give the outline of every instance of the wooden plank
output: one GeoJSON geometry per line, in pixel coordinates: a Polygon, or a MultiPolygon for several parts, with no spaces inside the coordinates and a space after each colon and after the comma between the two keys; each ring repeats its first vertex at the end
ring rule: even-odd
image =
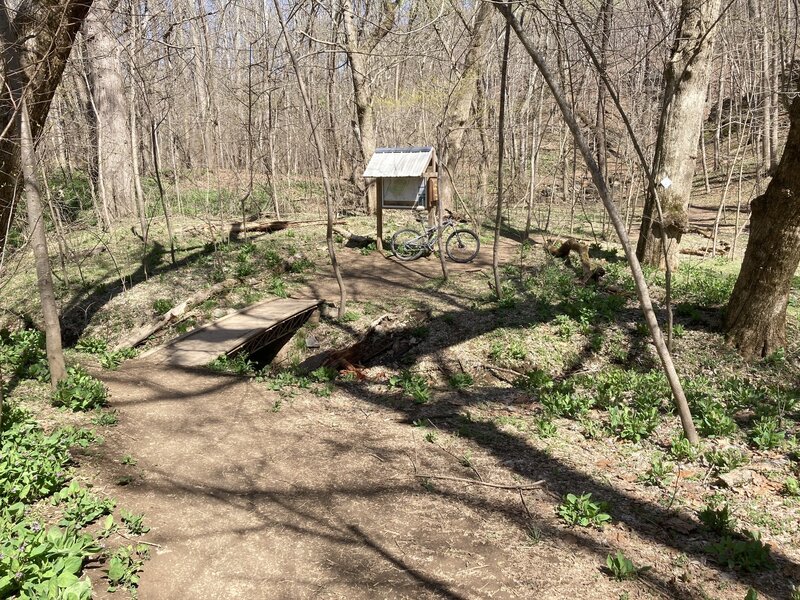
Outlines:
{"type": "Polygon", "coordinates": [[[286,298],[268,300],[253,305],[189,332],[164,345],[144,353],[141,357],[157,363],[186,367],[197,367],[206,365],[221,355],[236,351],[250,340],[265,333],[269,329],[278,327],[285,322],[318,308],[323,300],[286,298]]]}

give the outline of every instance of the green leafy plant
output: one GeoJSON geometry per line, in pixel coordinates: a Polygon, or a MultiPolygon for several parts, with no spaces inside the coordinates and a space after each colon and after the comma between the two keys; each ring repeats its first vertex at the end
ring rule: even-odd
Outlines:
{"type": "Polygon", "coordinates": [[[249,376],[255,374],[255,365],[243,352],[230,357],[224,354],[219,356],[207,365],[210,370],[221,373],[226,373],[249,376]]]}
{"type": "Polygon", "coordinates": [[[87,411],[102,407],[106,402],[107,392],[104,385],[80,367],[69,367],[66,378],[59,382],[53,394],[52,402],[54,406],[62,406],[75,411],[87,411]]]}
{"type": "Polygon", "coordinates": [[[285,282],[280,276],[273,276],[270,280],[268,287],[269,292],[273,295],[282,298],[286,298],[288,295],[285,282]]]}
{"type": "Polygon", "coordinates": [[[152,308],[154,312],[158,315],[163,315],[165,314],[174,307],[174,303],[172,299],[164,298],[157,298],[152,303],[152,308]]]}
{"type": "Polygon", "coordinates": [[[390,377],[389,382],[390,387],[399,388],[403,391],[404,395],[411,397],[414,402],[418,404],[423,404],[429,401],[431,397],[431,393],[426,379],[422,376],[406,370],[395,376],[390,377]]]}
{"type": "Polygon", "coordinates": [[[698,431],[703,435],[711,437],[716,436],[726,436],[736,431],[737,426],[725,407],[722,403],[712,398],[706,396],[692,397],[692,394],[687,394],[698,431]]]}
{"type": "Polygon", "coordinates": [[[731,447],[720,450],[711,450],[705,453],[704,457],[709,464],[715,467],[721,472],[729,472],[738,467],[747,463],[749,460],[748,456],[742,451],[734,447],[731,447]]]}
{"type": "Polygon", "coordinates": [[[609,422],[611,430],[614,433],[621,439],[637,442],[646,437],[657,427],[660,421],[660,416],[656,408],[649,408],[639,409],[626,406],[613,406],[609,408],[609,422]]]}
{"type": "Polygon", "coordinates": [[[0,331],[0,363],[5,374],[11,374],[21,379],[32,379],[44,382],[49,381],[49,369],[45,349],[45,338],[43,333],[37,330],[29,329],[24,329],[11,332],[6,330],[0,331]]]}
{"type": "Polygon", "coordinates": [[[112,352],[104,352],[100,354],[99,362],[104,368],[112,370],[116,369],[124,360],[136,357],[138,353],[134,348],[126,348],[112,352]]]}
{"type": "Polygon", "coordinates": [[[474,382],[472,375],[466,372],[455,372],[448,379],[449,386],[456,390],[462,390],[471,387],[474,382]]]}
{"type": "Polygon", "coordinates": [[[99,497],[80,486],[77,482],[73,481],[69,486],[53,495],[52,504],[63,504],[63,518],[59,524],[65,526],[72,526],[80,528],[95,521],[104,515],[110,514],[116,505],[112,499],[99,497]]]}
{"type": "Polygon", "coordinates": [[[124,509],[121,509],[120,516],[122,522],[130,534],[135,535],[141,535],[148,532],[150,529],[144,525],[143,519],[143,515],[133,513],[124,509]]]}
{"type": "Polygon", "coordinates": [[[514,386],[530,393],[549,390],[553,388],[555,384],[554,380],[550,374],[540,369],[534,369],[528,371],[522,376],[514,380],[514,386]]]}
{"type": "Polygon", "coordinates": [[[90,354],[102,354],[108,350],[107,343],[106,341],[98,338],[82,338],[76,343],[75,348],[76,351],[90,354]]]}
{"type": "Polygon", "coordinates": [[[556,512],[568,525],[573,526],[578,525],[584,527],[594,527],[600,529],[607,523],[611,521],[611,516],[607,513],[608,507],[608,503],[597,501],[592,501],[592,493],[585,493],[578,496],[570,493],[565,496],[563,503],[557,507],[556,512]]]}
{"type": "Polygon", "coordinates": [[[664,460],[664,454],[658,453],[652,457],[650,465],[646,472],[637,479],[646,485],[657,486],[662,486],[666,484],[673,471],[673,464],[664,460]]]}
{"type": "Polygon", "coordinates": [[[780,429],[780,423],[778,417],[769,416],[758,419],[755,423],[749,435],[750,442],[757,448],[761,450],[766,450],[776,448],[785,442],[785,432],[780,429]]]}
{"type": "Polygon", "coordinates": [[[730,512],[727,502],[720,507],[713,502],[711,502],[701,511],[697,514],[700,520],[706,528],[715,533],[722,534],[729,534],[735,531],[735,522],[730,512]]]}
{"type": "Polygon", "coordinates": [[[774,566],[769,544],[764,544],[756,532],[745,531],[742,538],[726,535],[718,542],[711,544],[706,547],[707,552],[720,564],[728,568],[753,573],[770,569],[774,566]]]}
{"type": "Polygon", "coordinates": [[[543,438],[549,438],[554,436],[557,432],[557,427],[553,420],[547,417],[544,417],[537,420],[535,424],[536,430],[539,436],[543,438]]]}
{"type": "Polygon", "coordinates": [[[92,423],[95,425],[104,426],[114,426],[118,424],[119,420],[118,414],[116,410],[109,410],[95,409],[95,415],[92,419],[92,423]]]}
{"type": "Polygon", "coordinates": [[[626,557],[622,551],[617,551],[616,553],[607,555],[606,561],[606,565],[609,571],[617,581],[621,581],[635,579],[643,572],[650,568],[646,567],[637,568],[631,560],[626,557]]]}
{"type": "Polygon", "coordinates": [[[782,493],[787,496],[794,497],[800,497],[800,484],[798,481],[798,479],[793,476],[788,476],[785,481],[782,489],[782,493]]]}
{"type": "Polygon", "coordinates": [[[140,544],[135,547],[131,546],[125,546],[117,549],[110,557],[106,573],[106,577],[109,583],[109,591],[113,592],[120,588],[126,588],[130,589],[138,587],[139,579],[138,573],[142,570],[145,561],[149,556],[149,551],[147,547],[140,544]]]}
{"type": "Polygon", "coordinates": [[[555,389],[542,395],[541,402],[546,411],[554,416],[561,416],[576,417],[587,412],[591,407],[593,403],[593,399],[589,396],[584,395],[565,390],[559,385],[560,389],[555,389]]]}
{"type": "Polygon", "coordinates": [[[670,453],[675,459],[685,461],[693,461],[698,456],[698,448],[693,445],[682,434],[672,440],[670,447],[670,453]]]}

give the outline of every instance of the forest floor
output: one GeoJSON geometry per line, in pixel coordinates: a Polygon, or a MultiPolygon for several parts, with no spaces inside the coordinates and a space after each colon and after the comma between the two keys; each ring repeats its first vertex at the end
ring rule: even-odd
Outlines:
{"type": "MultiPolygon", "coordinates": [[[[260,371],[244,360],[220,361],[215,371],[157,367],[135,358],[113,370],[102,369],[95,355],[72,351],[69,361],[95,365],[92,372],[106,383],[117,424],[100,429],[105,442],[82,451],[80,474],[145,519],[150,552],[138,589],[139,598],[532,598],[743,598],[752,587],[760,598],[789,598],[800,581],[800,537],[797,442],[800,402],[800,279],[794,283],[789,312],[789,349],[762,362],[744,363],[725,344],[719,332],[720,313],[737,269],[735,262],[686,258],[675,280],[675,358],[705,441],[699,450],[685,446],[619,250],[604,242],[591,250],[607,271],[599,284],[582,283],[579,268],[505,238],[503,245],[504,298],[496,302],[491,291],[491,250],[486,237],[479,258],[470,265],[452,265],[450,281],[443,281],[436,256],[402,264],[375,251],[338,247],[350,303],[342,321],[326,310],[320,322],[307,324],[287,346],[283,363],[260,371]],[[385,314],[400,344],[353,371],[303,373],[296,366],[314,355],[347,347],[385,314]],[[634,565],[608,563],[618,551],[634,565]],[[311,334],[321,347],[306,347],[311,334]]],[[[284,231],[217,247],[185,241],[174,267],[161,246],[145,282],[135,277],[117,291],[118,274],[134,267],[137,255],[107,252],[95,258],[105,280],[64,301],[68,334],[77,340],[103,340],[109,345],[200,287],[232,277],[236,283],[149,342],[154,346],[194,326],[261,299],[284,295],[321,297],[338,302],[338,290],[327,263],[320,227],[284,231]]],[[[98,596],[104,596],[103,565],[88,570],[98,596]]],[[[647,272],[657,301],[663,297],[663,274],[647,272]]],[[[369,224],[355,219],[347,226],[357,232],[369,224]]]]}

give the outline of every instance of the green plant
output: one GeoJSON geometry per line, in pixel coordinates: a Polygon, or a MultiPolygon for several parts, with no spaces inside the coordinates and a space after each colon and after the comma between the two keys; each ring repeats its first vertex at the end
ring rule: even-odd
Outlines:
{"type": "Polygon", "coordinates": [[[787,496],[794,497],[800,497],[800,484],[797,478],[790,476],[785,479],[782,491],[782,493],[787,496]]]}
{"type": "Polygon", "coordinates": [[[158,298],[152,302],[152,308],[154,312],[158,315],[163,315],[165,314],[174,307],[174,303],[172,299],[162,298],[158,298]]]}
{"type": "Polygon", "coordinates": [[[748,462],[749,458],[743,451],[733,447],[729,447],[721,450],[713,450],[706,452],[704,456],[708,463],[714,466],[721,472],[728,472],[748,462]]]}
{"type": "Polygon", "coordinates": [[[724,436],[733,433],[738,427],[722,403],[710,397],[703,395],[698,396],[691,393],[687,394],[697,428],[700,433],[705,436],[724,436]]]}
{"type": "Polygon", "coordinates": [[[555,384],[551,375],[540,369],[534,369],[526,372],[523,376],[519,377],[514,380],[514,386],[531,393],[552,389],[555,384]]]}
{"type": "Polygon", "coordinates": [[[714,533],[723,534],[729,534],[735,530],[735,522],[731,514],[727,503],[717,508],[714,502],[711,502],[698,513],[698,517],[705,527],[714,533]]]}
{"type": "Polygon", "coordinates": [[[45,349],[45,338],[43,333],[37,330],[29,329],[24,329],[11,332],[4,330],[0,331],[0,363],[5,374],[13,375],[21,379],[33,379],[44,382],[49,381],[49,369],[45,349]]]}
{"type": "Polygon", "coordinates": [[[312,371],[309,375],[310,379],[316,382],[321,383],[325,383],[333,381],[337,378],[338,372],[333,368],[328,366],[324,366],[312,371]]]}
{"type": "Polygon", "coordinates": [[[346,311],[341,320],[344,322],[353,322],[358,320],[362,316],[358,312],[354,311],[346,311]]]}
{"type": "Polygon", "coordinates": [[[602,425],[597,420],[583,416],[579,417],[579,422],[582,427],[584,437],[588,439],[600,439],[604,433],[602,425]]]}
{"type": "Polygon", "coordinates": [[[673,439],[669,449],[670,453],[675,459],[685,461],[692,461],[698,456],[698,448],[691,444],[682,434],[673,439]]]}
{"type": "Polygon", "coordinates": [[[775,448],[781,445],[785,440],[785,432],[780,430],[780,423],[777,417],[767,416],[769,417],[763,417],[757,420],[749,434],[750,442],[757,448],[761,450],[766,450],[775,448]]]}
{"type": "Polygon", "coordinates": [[[126,454],[120,459],[120,463],[124,465],[131,466],[135,466],[137,463],[136,459],[131,455],[130,454],[126,454]]]}
{"type": "Polygon", "coordinates": [[[104,385],[80,367],[69,367],[66,378],[58,382],[52,398],[53,405],[66,407],[74,411],[87,411],[102,407],[106,402],[107,392],[104,385]]]}
{"type": "Polygon", "coordinates": [[[659,453],[652,457],[650,465],[646,472],[637,479],[646,485],[657,486],[661,486],[666,484],[673,471],[673,464],[664,460],[663,454],[659,453]]]}
{"type": "Polygon", "coordinates": [[[590,397],[562,389],[555,389],[542,395],[541,402],[546,411],[553,416],[561,416],[576,417],[587,412],[591,407],[594,400],[590,397]]]}
{"type": "Polygon", "coordinates": [[[458,372],[452,374],[448,379],[448,383],[453,389],[460,390],[468,388],[472,386],[474,382],[472,375],[466,372],[458,372]]]}
{"type": "Polygon", "coordinates": [[[75,348],[76,351],[90,354],[101,354],[107,351],[107,341],[97,338],[82,338],[76,343],[75,348]]]}
{"type": "Polygon", "coordinates": [[[92,419],[92,423],[95,425],[104,426],[113,426],[117,425],[119,421],[119,417],[116,410],[113,409],[109,410],[95,409],[95,415],[92,419]]]}
{"type": "Polygon", "coordinates": [[[604,502],[599,502],[592,501],[592,493],[584,493],[579,496],[570,493],[565,496],[564,502],[557,507],[556,512],[568,525],[573,526],[578,525],[584,527],[594,527],[601,529],[607,522],[611,521],[611,516],[606,512],[608,509],[608,504],[604,502]]]}
{"type": "Polygon", "coordinates": [[[554,436],[557,432],[557,427],[551,418],[544,417],[537,420],[535,424],[536,430],[539,436],[543,438],[549,438],[554,436]]]}
{"type": "Polygon", "coordinates": [[[223,354],[219,356],[207,365],[210,370],[221,373],[228,373],[247,376],[254,375],[255,371],[255,364],[242,352],[231,357],[223,354]]]}
{"type": "Polygon", "coordinates": [[[149,551],[147,547],[140,544],[135,547],[131,546],[125,546],[117,549],[110,557],[106,574],[109,584],[109,591],[113,592],[120,587],[125,588],[137,588],[139,581],[138,573],[143,569],[144,562],[149,556],[149,551]]]}
{"type": "Polygon", "coordinates": [[[508,363],[512,363],[523,360],[527,356],[527,352],[524,346],[519,340],[511,339],[505,339],[493,342],[490,349],[489,356],[490,358],[503,364],[508,363]]]}
{"type": "Polygon", "coordinates": [[[80,528],[95,521],[102,516],[111,513],[115,506],[115,502],[109,498],[102,499],[83,488],[74,480],[68,487],[54,494],[52,500],[53,505],[63,504],[63,517],[59,524],[65,526],[72,526],[76,528],[80,528]]]}
{"type": "Polygon", "coordinates": [[[90,535],[77,533],[74,528],[60,529],[56,527],[46,529],[37,521],[24,518],[25,506],[19,503],[0,510],[0,597],[39,598],[51,598],[85,600],[91,599],[91,582],[87,579],[80,579],[79,575],[84,562],[101,549],[90,535]]]}
{"type": "Polygon", "coordinates": [[[758,595],[755,589],[751,588],[749,588],[745,596],[744,600],[758,600],[758,595]]]}
{"type": "Polygon", "coordinates": [[[284,280],[279,276],[273,276],[270,280],[268,288],[269,292],[275,296],[282,298],[286,298],[288,294],[284,280]]]}
{"type": "Polygon", "coordinates": [[[427,380],[421,375],[412,373],[406,370],[395,376],[390,377],[389,382],[390,387],[402,389],[404,395],[411,397],[416,404],[424,404],[430,400],[431,395],[427,380]]]}
{"type": "Polygon", "coordinates": [[[138,353],[134,348],[127,348],[112,352],[107,351],[100,354],[99,363],[105,368],[112,370],[116,369],[121,364],[123,360],[136,357],[138,353]]]}
{"type": "Polygon", "coordinates": [[[720,564],[728,568],[748,572],[755,572],[770,569],[774,566],[770,551],[770,545],[762,542],[756,532],[745,531],[742,538],[726,535],[718,542],[711,544],[706,547],[707,552],[720,564]]]}
{"type": "Polygon", "coordinates": [[[611,431],[621,439],[637,442],[646,437],[657,427],[660,421],[660,416],[657,409],[653,407],[641,409],[632,408],[628,406],[613,406],[609,408],[609,420],[611,431]]]}
{"type": "Polygon", "coordinates": [[[615,579],[618,581],[628,580],[637,578],[639,574],[649,569],[649,567],[645,567],[637,568],[631,560],[626,557],[622,551],[617,551],[616,553],[607,555],[606,562],[606,566],[615,579]]]}
{"type": "Polygon", "coordinates": [[[149,528],[144,525],[143,519],[143,515],[133,513],[122,508],[120,515],[122,522],[130,534],[135,535],[141,535],[148,532],[149,528]]]}

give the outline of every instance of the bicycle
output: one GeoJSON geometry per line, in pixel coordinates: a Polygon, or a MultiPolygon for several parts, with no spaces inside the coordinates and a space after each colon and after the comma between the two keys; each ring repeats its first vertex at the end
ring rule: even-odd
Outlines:
{"type": "Polygon", "coordinates": [[[448,257],[456,263],[467,263],[472,261],[478,253],[480,246],[480,240],[476,233],[468,229],[458,229],[459,223],[453,216],[450,210],[445,209],[448,215],[443,220],[441,230],[435,225],[429,226],[424,226],[425,216],[421,211],[416,213],[415,218],[423,227],[423,232],[409,228],[399,230],[391,237],[391,248],[395,257],[402,261],[411,261],[417,259],[425,253],[432,253],[438,242],[438,236],[451,229],[453,230],[446,239],[445,250],[448,257]]]}

